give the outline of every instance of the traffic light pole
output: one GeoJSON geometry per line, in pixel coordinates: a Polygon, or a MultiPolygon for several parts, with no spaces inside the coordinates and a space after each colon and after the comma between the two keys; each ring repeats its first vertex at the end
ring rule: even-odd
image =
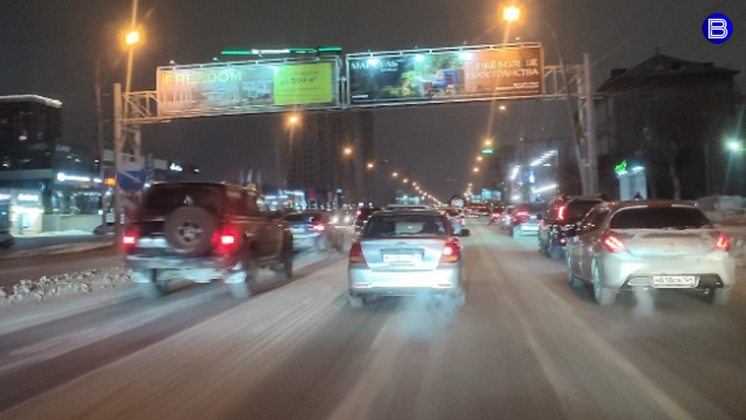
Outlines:
{"type": "Polygon", "coordinates": [[[584,79],[586,99],[586,134],[588,158],[588,187],[590,195],[598,193],[598,181],[597,138],[595,108],[595,92],[593,88],[592,67],[589,53],[584,53],[584,79]]]}

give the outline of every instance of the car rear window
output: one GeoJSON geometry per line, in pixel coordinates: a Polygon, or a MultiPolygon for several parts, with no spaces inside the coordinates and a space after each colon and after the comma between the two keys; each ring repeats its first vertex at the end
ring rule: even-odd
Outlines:
{"type": "Polygon", "coordinates": [[[621,209],[612,216],[610,223],[610,229],[687,229],[708,228],[712,227],[711,223],[699,209],[687,207],[641,207],[635,208],[621,209]]]}
{"type": "Polygon", "coordinates": [[[159,217],[168,215],[178,208],[187,205],[197,206],[207,210],[215,214],[219,214],[220,192],[218,188],[203,186],[163,185],[152,187],[148,192],[141,208],[141,217],[159,217]]]}
{"type": "Polygon", "coordinates": [[[541,202],[534,202],[530,203],[524,203],[516,206],[516,210],[520,210],[527,211],[534,214],[541,213],[545,212],[547,208],[547,203],[541,202]]]}
{"type": "Polygon", "coordinates": [[[565,220],[569,222],[576,222],[582,220],[588,212],[593,207],[601,202],[600,200],[574,200],[567,204],[565,220]]]}
{"type": "Polygon", "coordinates": [[[421,236],[447,236],[447,224],[445,220],[442,216],[436,215],[406,214],[408,215],[374,215],[367,223],[363,236],[368,238],[375,237],[421,236]]]}
{"type": "Polygon", "coordinates": [[[319,222],[323,220],[323,216],[319,213],[297,213],[295,214],[290,214],[285,216],[284,219],[289,222],[297,222],[312,223],[319,222]]]}

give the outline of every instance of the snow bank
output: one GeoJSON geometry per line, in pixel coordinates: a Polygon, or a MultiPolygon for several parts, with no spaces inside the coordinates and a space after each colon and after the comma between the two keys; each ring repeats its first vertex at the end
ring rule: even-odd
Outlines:
{"type": "Polygon", "coordinates": [[[13,286],[11,291],[0,287],[0,305],[27,302],[38,302],[57,297],[91,293],[96,290],[117,288],[131,283],[131,271],[124,267],[113,267],[108,269],[98,270],[89,270],[52,276],[44,276],[35,280],[22,280],[13,286]]]}

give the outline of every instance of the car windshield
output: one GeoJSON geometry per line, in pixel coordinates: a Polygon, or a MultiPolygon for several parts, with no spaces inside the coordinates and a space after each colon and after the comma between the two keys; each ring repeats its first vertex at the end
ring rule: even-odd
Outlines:
{"type": "Polygon", "coordinates": [[[399,214],[397,215],[377,215],[372,217],[367,224],[363,236],[368,238],[383,237],[414,236],[443,236],[447,235],[447,225],[442,216],[426,214],[399,214]]]}
{"type": "Polygon", "coordinates": [[[168,215],[178,208],[184,206],[189,205],[203,208],[215,214],[219,214],[219,197],[217,188],[204,186],[164,185],[157,185],[150,189],[141,208],[141,216],[146,218],[151,217],[159,217],[168,215]]]}
{"type": "Polygon", "coordinates": [[[565,217],[565,221],[570,222],[577,222],[583,219],[590,209],[601,202],[600,200],[574,200],[567,204],[565,217]]]}
{"type": "Polygon", "coordinates": [[[643,207],[639,208],[629,208],[620,210],[612,216],[610,223],[610,229],[689,229],[712,228],[710,221],[707,218],[699,209],[687,207],[643,207]]]}

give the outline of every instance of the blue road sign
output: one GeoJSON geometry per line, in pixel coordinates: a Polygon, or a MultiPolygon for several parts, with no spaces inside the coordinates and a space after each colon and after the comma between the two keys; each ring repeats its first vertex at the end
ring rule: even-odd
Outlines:
{"type": "Polygon", "coordinates": [[[130,192],[136,192],[142,190],[147,178],[147,171],[143,169],[142,165],[132,162],[123,164],[120,170],[121,172],[117,173],[117,184],[123,191],[130,192]]]}

